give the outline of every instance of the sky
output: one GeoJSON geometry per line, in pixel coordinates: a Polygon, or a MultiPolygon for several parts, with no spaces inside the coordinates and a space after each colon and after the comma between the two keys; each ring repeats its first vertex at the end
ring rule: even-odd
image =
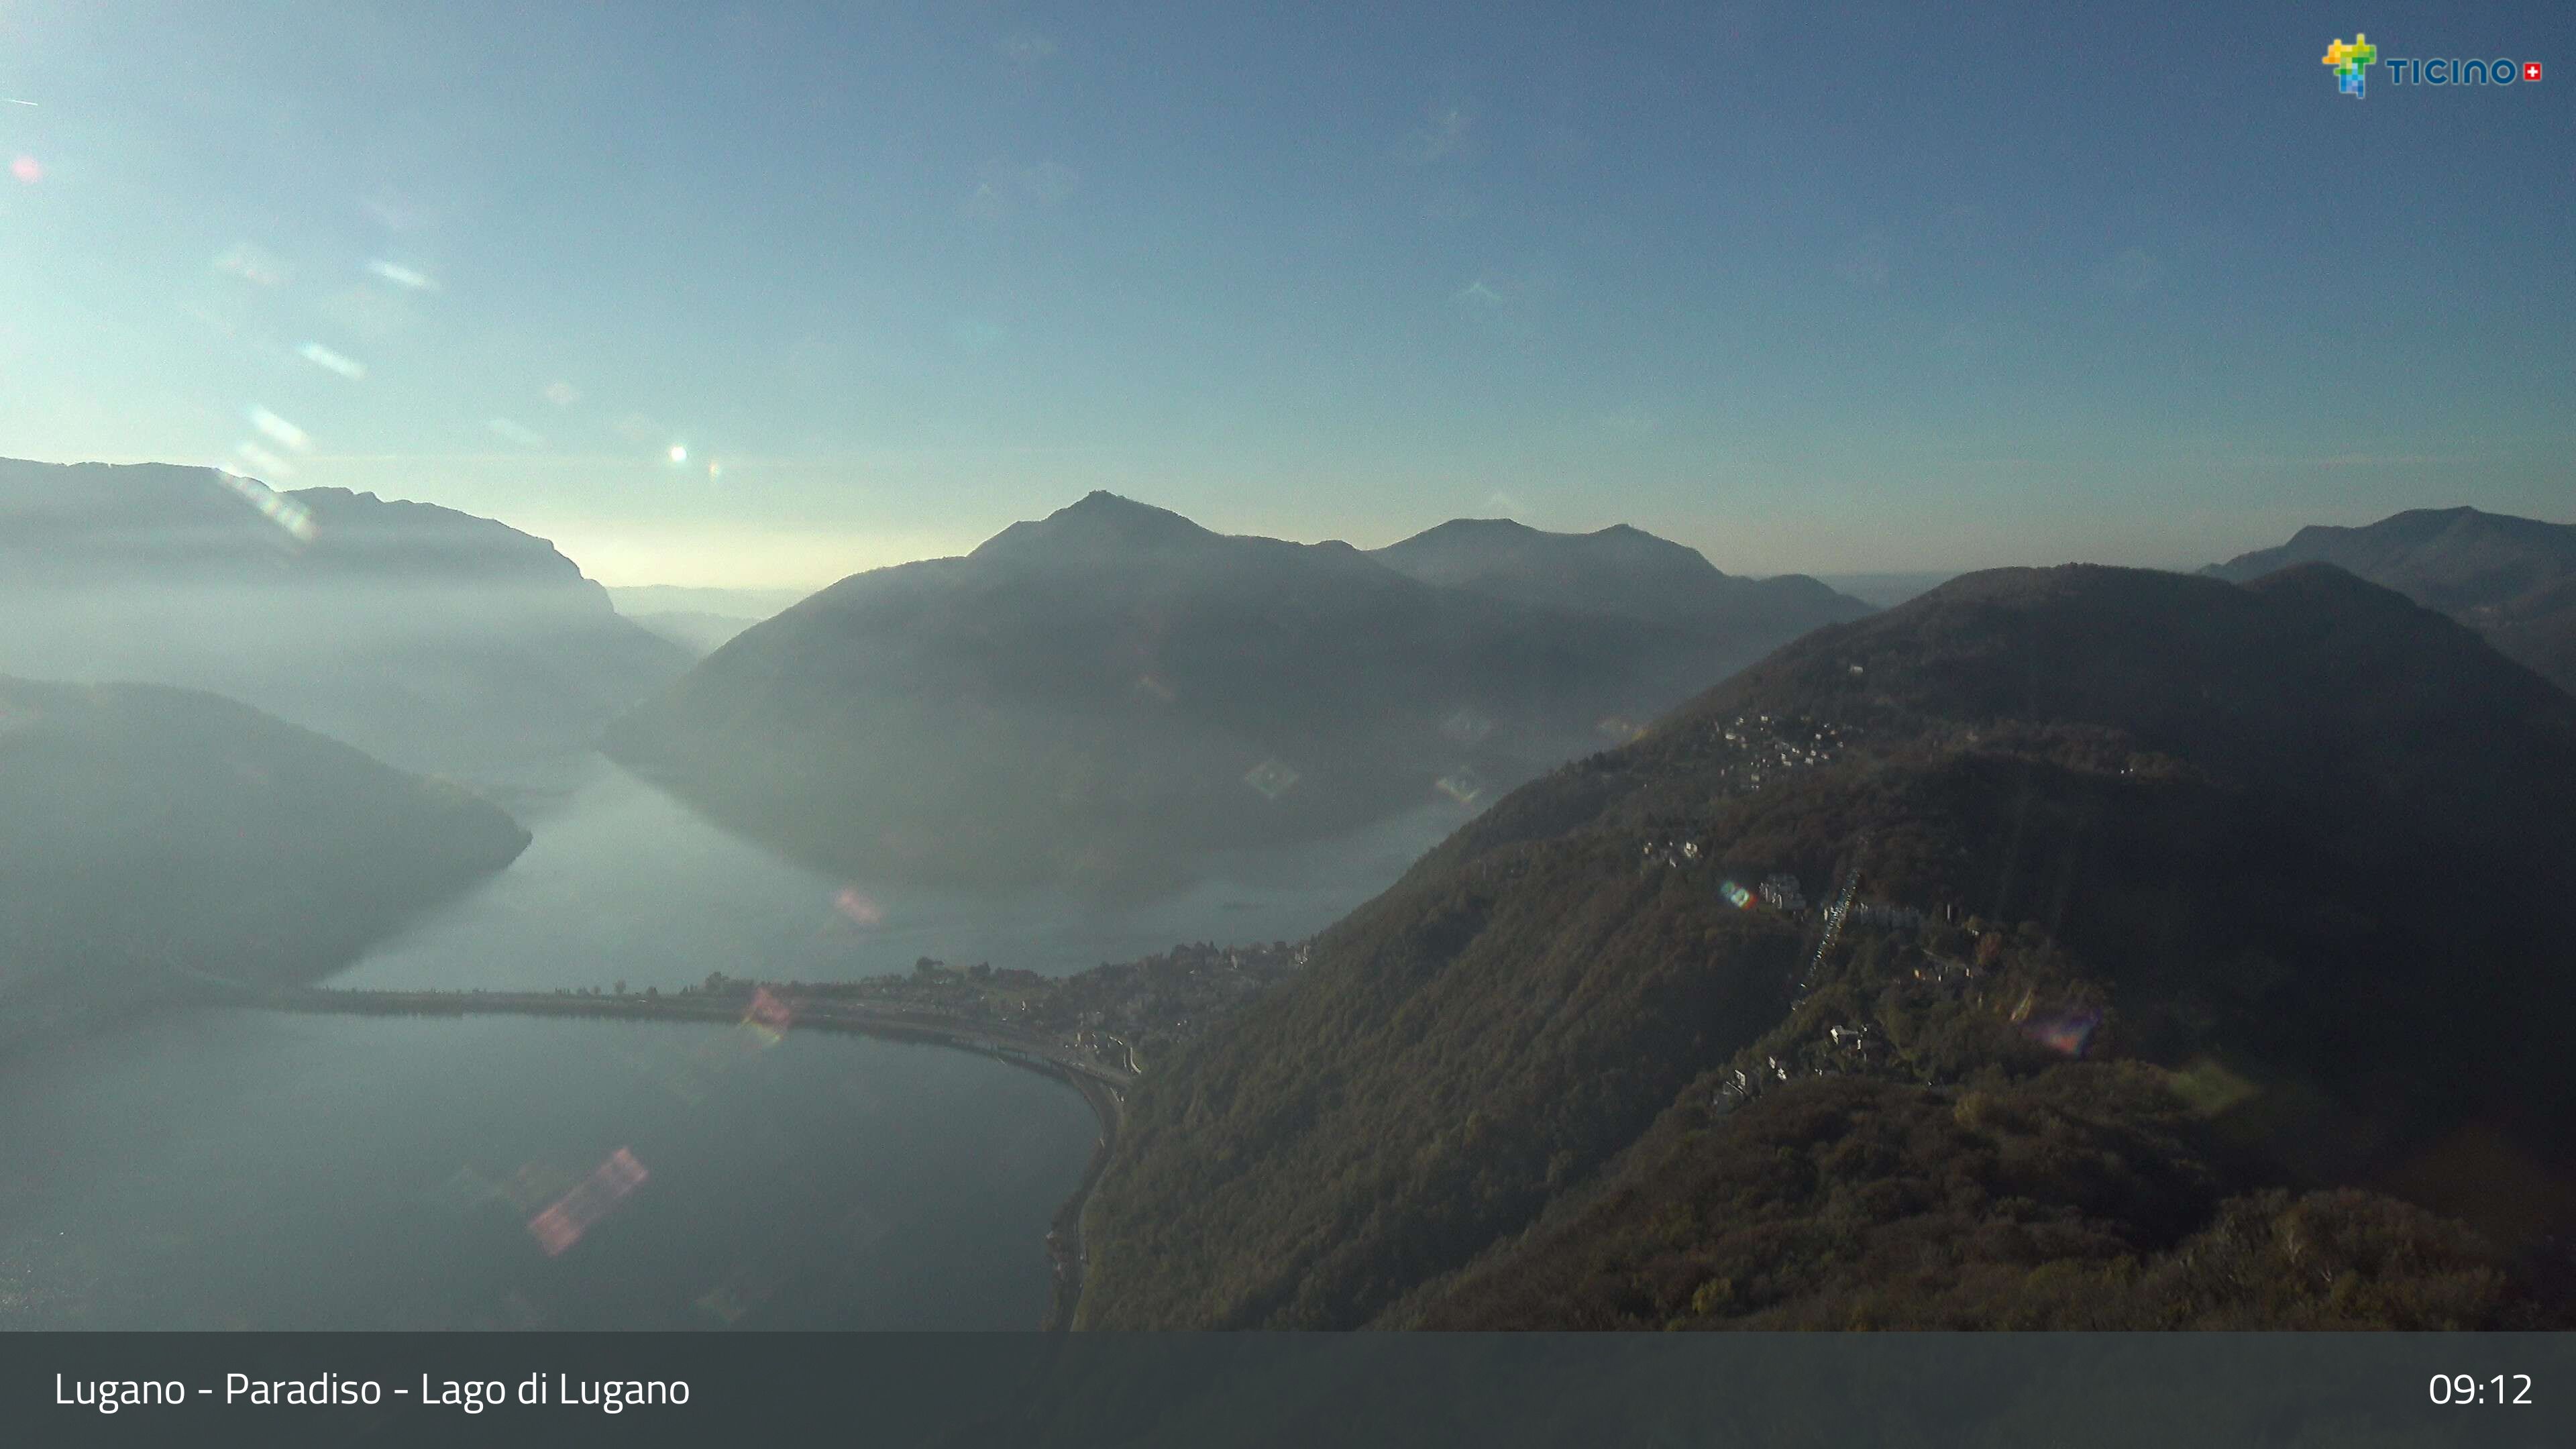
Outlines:
{"type": "Polygon", "coordinates": [[[2576,506],[2576,5],[1416,4],[1412,5],[296,3],[233,6],[0,1],[0,457],[218,463],[284,487],[339,486],[460,507],[546,536],[605,583],[811,587],[864,568],[956,551],[1102,487],[1230,531],[1378,546],[1458,515],[1585,531],[1623,521],[1698,547],[1730,573],[1944,570],[2077,559],[2190,568],[2324,524],[2460,503],[2566,521],[2576,506]],[[2538,59],[2554,74],[2506,87],[2396,85],[2376,66],[2359,101],[2338,94],[2324,50],[2360,30],[2388,56],[2538,59]]]}

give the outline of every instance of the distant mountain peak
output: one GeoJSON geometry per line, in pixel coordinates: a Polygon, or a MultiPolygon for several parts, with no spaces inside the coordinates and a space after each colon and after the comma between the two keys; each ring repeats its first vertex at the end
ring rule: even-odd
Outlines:
{"type": "Polygon", "coordinates": [[[2302,528],[2283,546],[2247,553],[2205,571],[2214,576],[2242,583],[2303,564],[2333,564],[2472,625],[2499,649],[2567,689],[2576,690],[2576,526],[2457,506],[2407,510],[2359,527],[2314,525],[2302,528]]]}
{"type": "Polygon", "coordinates": [[[1203,535],[1209,532],[1177,512],[1135,500],[1103,490],[1094,490],[1075,503],[1055,512],[1045,521],[1090,526],[1111,526],[1123,529],[1148,530],[1190,535],[1203,535]]]}
{"type": "Polygon", "coordinates": [[[1408,538],[1403,543],[1432,539],[1453,539],[1475,536],[1532,541],[1594,539],[1637,539],[1688,551],[1685,547],[1623,522],[1585,533],[1565,532],[1541,529],[1513,518],[1462,518],[1441,523],[1408,538]]]}
{"type": "Polygon", "coordinates": [[[1622,522],[1587,533],[1550,532],[1509,519],[1460,519],[1441,524],[1373,552],[1373,558],[1419,581],[1531,604],[1668,622],[1719,617],[1769,617],[1802,625],[1837,621],[1868,613],[1868,606],[1799,575],[1760,581],[1725,574],[1696,549],[1622,522]]]}
{"type": "Polygon", "coordinates": [[[1063,561],[1080,562],[1105,552],[1156,551],[1200,547],[1221,537],[1178,513],[1097,489],[1040,520],[1014,523],[973,551],[975,557],[1016,556],[1038,558],[1051,554],[1063,561]]]}

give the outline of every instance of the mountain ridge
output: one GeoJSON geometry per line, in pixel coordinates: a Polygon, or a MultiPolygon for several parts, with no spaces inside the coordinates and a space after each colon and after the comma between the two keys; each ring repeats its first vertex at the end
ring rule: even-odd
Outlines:
{"type": "Polygon", "coordinates": [[[1550,607],[1613,613],[1668,622],[1703,616],[1805,610],[1822,620],[1857,617],[1871,609],[1804,574],[1757,579],[1724,574],[1696,550],[1620,522],[1587,534],[1551,533],[1508,519],[1456,519],[1370,552],[1372,558],[1422,581],[1550,607]]]}
{"type": "Polygon", "coordinates": [[[193,974],[265,983],[310,981],[346,964],[405,917],[508,865],[528,845],[529,834],[505,813],[460,787],[394,769],[347,745],[216,695],[154,684],[64,684],[0,676],[0,1004],[0,1048],[62,1035],[183,994],[193,974]]]}
{"type": "Polygon", "coordinates": [[[1169,511],[1099,491],[1042,519],[1013,524],[968,554],[854,574],[736,637],[612,729],[617,756],[739,825],[839,870],[986,874],[1018,884],[1071,880],[1109,891],[1151,888],[1212,846],[1327,835],[1400,810],[1467,804],[1632,725],[1826,614],[1767,611],[1666,620],[1588,611],[1425,583],[1352,546],[1217,534],[1169,511]],[[849,742],[871,736],[871,758],[849,742]]]}
{"type": "Polygon", "coordinates": [[[2555,1057],[2575,1014],[2548,968],[2554,937],[2527,905],[2576,887],[2562,804],[2576,795],[2576,706],[2436,613],[2327,567],[2243,584],[2077,565],[1966,576],[1887,613],[1818,629],[1667,715],[1637,743],[1561,767],[1500,801],[1320,938],[1304,975],[1142,1082],[1085,1232],[1096,1262],[1082,1317],[1088,1327],[2163,1326],[2510,1324],[2530,1309],[2504,1244],[2567,1225],[2502,1222],[2495,1177],[2426,1167],[2470,1134],[2501,1133],[2544,1180],[2564,1182],[2576,1094],[2555,1057]],[[2242,1254],[2245,1232],[2340,1233],[2361,1291],[2331,1303],[2289,1263],[2255,1254],[2238,1281],[2185,1271],[2193,1254],[2242,1254]],[[1749,891],[1773,877],[1870,909],[1838,937],[1749,891]],[[1904,1270],[1852,1276],[1832,1264],[1881,1258],[1904,1270]],[[1933,1121],[1965,1129],[1936,1151],[1933,1121]]]}
{"type": "Polygon", "coordinates": [[[551,545],[498,522],[438,506],[325,487],[283,493],[215,470],[162,464],[60,465],[0,461],[0,669],[38,677],[156,682],[226,693],[409,766],[473,771],[588,744],[613,713],[685,666],[684,651],[617,616],[606,591],[551,545]]]}
{"type": "Polygon", "coordinates": [[[2332,563],[2477,628],[2496,647],[2571,693],[2576,693],[2576,526],[2458,507],[2406,510],[2361,527],[2304,526],[2284,545],[2243,554],[2203,572],[2239,583],[2299,562],[2332,563]]]}

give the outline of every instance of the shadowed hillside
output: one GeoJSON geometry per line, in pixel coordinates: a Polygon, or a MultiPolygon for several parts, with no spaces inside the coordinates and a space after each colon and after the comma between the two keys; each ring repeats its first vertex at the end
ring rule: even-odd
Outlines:
{"type": "Polygon", "coordinates": [[[216,690],[410,767],[465,771],[589,747],[608,718],[685,667],[685,652],[616,616],[604,592],[550,545],[493,521],[437,507],[324,488],[282,493],[208,469],[153,465],[53,465],[0,460],[0,671],[97,681],[136,680],[216,690]]]}
{"type": "Polygon", "coordinates": [[[344,965],[404,917],[511,863],[529,838],[507,815],[455,786],[396,771],[342,745],[217,696],[149,685],[80,686],[0,677],[0,1049],[42,1039],[172,995],[192,972],[253,982],[310,981],[344,965]]]}
{"type": "Polygon", "coordinates": [[[2576,527],[2463,508],[2412,510],[2358,529],[2316,526],[2301,529],[2286,546],[2246,554],[2207,571],[2216,576],[2242,582],[2296,563],[2328,562],[2470,624],[2500,650],[2571,692],[2576,692],[2576,527]]]}
{"type": "Polygon", "coordinates": [[[611,587],[606,591],[618,613],[647,631],[682,648],[692,660],[702,658],[750,626],[788,608],[805,596],[798,591],[648,585],[611,587]]]}
{"type": "Polygon", "coordinates": [[[2332,568],[2298,568],[2247,586],[2142,571],[2073,567],[1972,574],[1885,614],[1817,631],[1670,715],[1636,745],[1569,765],[1507,797],[1317,941],[1308,973],[1142,1083],[1089,1227],[1095,1265],[1084,1321],[1103,1327],[1433,1325],[2237,1326],[2510,1324],[2540,1313],[2523,1247],[2576,1221],[2565,1146],[2576,1119],[2566,930],[2536,905],[2576,889],[2576,705],[2442,617],[2332,568]]]}
{"type": "Polygon", "coordinates": [[[1177,881],[1207,849],[1326,835],[1405,809],[1473,804],[1654,714],[1696,686],[1816,621],[1778,613],[1648,618],[1572,610],[1424,583],[1342,543],[1308,545],[1214,534],[1175,514],[1099,493],[1040,521],[1015,524],[968,555],[858,574],[740,635],[614,729],[614,753],[735,824],[841,870],[989,884],[1059,882],[1102,892],[1149,890],[1177,881]]]}

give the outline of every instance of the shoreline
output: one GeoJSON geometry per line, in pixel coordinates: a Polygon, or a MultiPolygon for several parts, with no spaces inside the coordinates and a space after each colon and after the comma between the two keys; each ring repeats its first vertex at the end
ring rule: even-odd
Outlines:
{"type": "Polygon", "coordinates": [[[1057,1209],[1045,1242],[1054,1271],[1048,1312],[1039,1325],[1042,1333],[1072,1332],[1086,1282],[1088,1262],[1082,1224],[1090,1200],[1100,1184],[1118,1144],[1124,1117],[1124,1095],[1103,1083],[1067,1078],[1092,1106],[1103,1131],[1072,1195],[1057,1209]]]}
{"type": "Polygon", "coordinates": [[[894,1012],[788,994],[778,996],[790,1019],[773,1028],[723,996],[591,996],[467,990],[396,991],[305,986],[260,987],[191,972],[192,979],[211,987],[206,1004],[316,1014],[437,1016],[510,1015],[622,1020],[666,1020],[775,1029],[805,1028],[946,1047],[979,1055],[1062,1081],[1085,1099],[1100,1125],[1100,1133],[1075,1189],[1051,1216],[1044,1244],[1052,1268],[1048,1308],[1037,1330],[1050,1333],[1071,1331],[1088,1269],[1081,1222],[1119,1141],[1124,1118],[1124,1092],[1136,1079],[1135,1074],[1083,1058],[1076,1047],[992,1023],[917,1012],[894,1012]]]}

